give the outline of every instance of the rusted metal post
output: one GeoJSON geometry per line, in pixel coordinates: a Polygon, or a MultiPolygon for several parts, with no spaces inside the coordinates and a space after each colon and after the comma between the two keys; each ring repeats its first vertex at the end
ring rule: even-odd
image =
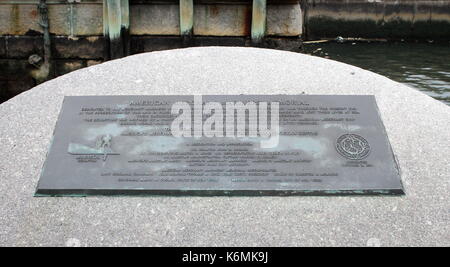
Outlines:
{"type": "Polygon", "coordinates": [[[193,0],[181,0],[179,1],[180,11],[180,33],[182,37],[183,41],[183,42],[187,46],[193,34],[194,14],[194,7],[193,0]]]}
{"type": "Polygon", "coordinates": [[[266,12],[267,1],[265,0],[253,0],[252,15],[251,36],[252,42],[256,44],[261,43],[261,42],[265,36],[266,32],[266,27],[267,15],[266,17],[267,10],[266,12]]]}
{"type": "Polygon", "coordinates": [[[109,58],[112,59],[123,57],[129,54],[129,0],[104,0],[103,19],[104,30],[104,34],[108,44],[109,48],[109,58]]]}

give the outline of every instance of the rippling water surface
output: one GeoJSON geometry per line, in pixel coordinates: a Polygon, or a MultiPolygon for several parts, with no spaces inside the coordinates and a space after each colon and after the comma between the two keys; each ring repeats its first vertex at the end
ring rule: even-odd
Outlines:
{"type": "Polygon", "coordinates": [[[450,44],[417,44],[395,43],[348,43],[341,44],[335,43],[309,44],[305,45],[305,52],[309,54],[328,58],[363,68],[385,76],[419,90],[438,100],[439,100],[450,106],[450,44]]]}

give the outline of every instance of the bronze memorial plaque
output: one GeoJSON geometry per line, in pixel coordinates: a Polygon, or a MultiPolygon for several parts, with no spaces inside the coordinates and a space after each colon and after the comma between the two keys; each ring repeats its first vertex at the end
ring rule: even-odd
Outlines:
{"type": "Polygon", "coordinates": [[[203,196],[220,195],[350,195],[354,194],[383,195],[399,195],[404,193],[399,170],[377,107],[374,96],[306,95],[209,95],[205,96],[71,96],[65,97],[54,134],[52,143],[43,168],[35,196],[139,195],[199,195],[203,196]]]}

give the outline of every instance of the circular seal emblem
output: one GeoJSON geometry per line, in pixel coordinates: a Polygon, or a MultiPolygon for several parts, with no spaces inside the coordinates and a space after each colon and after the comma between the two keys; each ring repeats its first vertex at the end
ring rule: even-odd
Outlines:
{"type": "Polygon", "coordinates": [[[337,140],[336,144],[336,148],[339,154],[348,159],[353,160],[359,160],[363,159],[369,155],[370,149],[369,142],[368,144],[367,140],[360,136],[355,134],[345,134],[340,136],[337,140]]]}

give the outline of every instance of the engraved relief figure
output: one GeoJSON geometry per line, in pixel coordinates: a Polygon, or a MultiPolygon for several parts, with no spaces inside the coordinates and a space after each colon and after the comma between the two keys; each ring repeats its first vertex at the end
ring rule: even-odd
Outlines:
{"type": "Polygon", "coordinates": [[[106,161],[108,155],[119,155],[119,153],[114,152],[112,149],[112,136],[108,134],[109,135],[105,135],[99,136],[99,137],[96,142],[95,147],[92,147],[85,145],[74,143],[70,143],[68,149],[68,153],[74,155],[103,155],[103,161],[106,161]]]}
{"type": "Polygon", "coordinates": [[[112,136],[108,134],[109,135],[105,135],[101,136],[100,137],[97,141],[97,148],[103,150],[104,160],[105,161],[107,157],[108,151],[111,151],[111,148],[112,136]]]}

